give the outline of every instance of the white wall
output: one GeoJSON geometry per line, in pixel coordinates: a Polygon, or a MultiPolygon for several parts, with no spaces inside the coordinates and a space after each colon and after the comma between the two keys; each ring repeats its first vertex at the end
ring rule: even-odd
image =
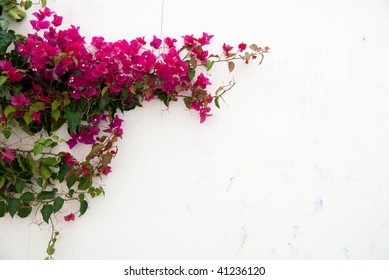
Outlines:
{"type": "MultiPolygon", "coordinates": [[[[168,112],[157,102],[145,104],[144,108],[128,113],[125,118],[125,132],[119,153],[113,164],[113,172],[106,181],[106,197],[93,201],[85,217],[70,223],[60,223],[61,238],[57,246],[56,259],[350,259],[389,259],[389,55],[389,2],[384,0],[367,1],[311,0],[287,1],[167,0],[163,1],[49,0],[49,6],[65,17],[64,23],[78,25],[85,36],[101,35],[112,40],[155,35],[176,36],[206,32],[215,34],[214,45],[220,46],[224,43],[254,42],[272,47],[262,66],[238,66],[235,75],[238,85],[225,97],[228,103],[204,124],[200,125],[196,114],[186,111],[181,104],[173,105],[168,112]]],[[[0,259],[42,259],[49,233],[26,221],[7,218],[0,220],[0,259]]],[[[216,88],[223,79],[228,82],[229,74],[220,68],[212,76],[216,88]]],[[[21,30],[27,31],[26,22],[21,30]]]]}

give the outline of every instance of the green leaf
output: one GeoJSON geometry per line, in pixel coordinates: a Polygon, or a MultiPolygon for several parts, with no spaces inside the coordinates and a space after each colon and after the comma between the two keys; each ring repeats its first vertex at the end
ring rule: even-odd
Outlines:
{"type": "Polygon", "coordinates": [[[20,200],[26,203],[30,203],[34,198],[34,194],[30,192],[26,192],[22,194],[20,198],[20,200]]]}
{"type": "Polygon", "coordinates": [[[54,57],[54,63],[56,67],[60,62],[62,59],[63,58],[59,55],[54,57]]]}
{"type": "Polygon", "coordinates": [[[33,104],[30,107],[30,112],[35,111],[33,112],[38,112],[42,110],[44,107],[44,103],[42,102],[37,102],[33,104]]]}
{"type": "Polygon", "coordinates": [[[14,186],[17,193],[22,193],[24,189],[26,186],[25,182],[23,180],[19,179],[18,178],[14,186]]]}
{"type": "Polygon", "coordinates": [[[37,181],[36,179],[38,186],[43,187],[43,182],[44,184],[43,179],[44,178],[41,177],[37,178],[37,181]]]}
{"type": "Polygon", "coordinates": [[[16,157],[18,164],[21,169],[21,170],[26,171],[26,165],[25,167],[26,162],[24,158],[23,158],[19,155],[16,156],[16,157]]]}
{"type": "Polygon", "coordinates": [[[16,112],[16,107],[12,106],[13,105],[9,105],[5,108],[4,113],[5,115],[8,119],[8,116],[12,113],[16,112]]]}
{"type": "Polygon", "coordinates": [[[77,180],[76,176],[74,175],[70,176],[70,177],[66,179],[67,183],[67,187],[70,189],[75,183],[77,180]]]}
{"type": "Polygon", "coordinates": [[[31,213],[32,212],[32,208],[31,206],[27,204],[24,204],[20,206],[18,210],[18,215],[20,218],[24,218],[28,217],[31,213]]]}
{"type": "Polygon", "coordinates": [[[54,147],[58,144],[52,139],[49,138],[45,140],[43,144],[44,146],[49,147],[54,147]]]}
{"type": "Polygon", "coordinates": [[[47,167],[42,165],[40,168],[40,175],[44,177],[43,178],[47,179],[50,178],[51,174],[52,174],[51,170],[47,167]]]}
{"type": "Polygon", "coordinates": [[[44,158],[42,162],[43,165],[46,166],[53,166],[57,164],[58,163],[56,158],[54,157],[46,157],[48,158],[44,158]]]}
{"type": "MultiPolygon", "coordinates": [[[[1,36],[0,37],[0,51],[4,53],[6,53],[9,46],[14,42],[16,38],[15,32],[14,30],[10,30],[6,32],[2,32],[1,36]]],[[[15,94],[19,92],[19,88],[21,88],[20,84],[16,83],[14,83],[13,86],[13,91],[15,94]]]]}
{"type": "Polygon", "coordinates": [[[0,18],[0,30],[3,31],[7,31],[9,27],[10,23],[9,20],[8,20],[4,18],[0,18]]]}
{"type": "Polygon", "coordinates": [[[20,202],[20,200],[16,198],[14,198],[9,201],[8,206],[9,212],[12,218],[15,214],[16,214],[19,208],[20,202]]]}
{"type": "Polygon", "coordinates": [[[43,152],[44,146],[42,144],[36,143],[33,148],[33,152],[35,156],[41,154],[43,152]]]}
{"type": "Polygon", "coordinates": [[[108,90],[110,88],[107,86],[106,86],[102,89],[101,94],[103,97],[108,90]]]}
{"type": "Polygon", "coordinates": [[[72,59],[76,66],[78,65],[78,58],[75,56],[73,56],[72,59]]]}
{"type": "Polygon", "coordinates": [[[32,1],[31,0],[27,0],[24,5],[24,9],[27,10],[30,8],[31,8],[32,4],[32,1]]]}
{"type": "MultiPolygon", "coordinates": [[[[54,246],[48,246],[46,251],[49,256],[52,256],[55,252],[55,250],[54,246]]],[[[49,259],[49,257],[46,258],[49,259]]]]}
{"type": "Polygon", "coordinates": [[[62,207],[64,203],[64,199],[60,198],[62,197],[58,197],[56,198],[55,199],[53,205],[53,209],[54,213],[58,212],[62,207]]]}
{"type": "Polygon", "coordinates": [[[128,91],[126,87],[122,87],[121,94],[121,98],[124,99],[128,98],[128,91]]]}
{"type": "Polygon", "coordinates": [[[43,219],[46,223],[49,223],[50,216],[52,215],[53,211],[53,206],[51,205],[44,205],[41,210],[41,212],[43,219]]]}
{"type": "Polygon", "coordinates": [[[225,87],[221,86],[216,90],[215,95],[217,95],[225,89],[223,88],[225,87]]]}
{"type": "Polygon", "coordinates": [[[63,162],[60,167],[57,178],[62,184],[63,180],[64,182],[65,176],[69,171],[73,169],[70,165],[69,167],[65,162],[63,162]]]}
{"type": "Polygon", "coordinates": [[[54,198],[56,193],[56,191],[52,190],[54,191],[42,191],[42,192],[38,194],[38,199],[43,200],[50,200],[54,198]]]}
{"type": "Polygon", "coordinates": [[[1,86],[7,81],[8,77],[6,76],[0,76],[0,86],[1,86]]]}
{"type": "Polygon", "coordinates": [[[193,79],[196,73],[196,71],[192,68],[191,67],[188,71],[188,76],[190,79],[191,81],[193,79]]]}
{"type": "Polygon", "coordinates": [[[41,0],[41,5],[43,9],[47,4],[47,0],[41,0]]]}
{"type": "Polygon", "coordinates": [[[110,163],[112,159],[112,155],[110,154],[104,154],[101,161],[102,166],[105,167],[110,163]]]}
{"type": "Polygon", "coordinates": [[[0,218],[1,218],[5,216],[5,213],[7,213],[7,206],[5,202],[4,201],[0,201],[0,218]]]}
{"type": "Polygon", "coordinates": [[[63,105],[66,106],[70,104],[71,102],[72,101],[68,98],[64,98],[66,99],[63,99],[63,105]]]}
{"type": "Polygon", "coordinates": [[[7,128],[5,128],[2,133],[3,133],[4,136],[7,140],[11,135],[12,133],[11,129],[7,128]]]}
{"type": "Polygon", "coordinates": [[[52,111],[51,115],[55,121],[58,121],[59,117],[60,119],[61,114],[59,110],[55,110],[53,111],[52,111]]]}
{"type": "Polygon", "coordinates": [[[190,97],[184,97],[184,101],[185,105],[188,109],[190,109],[190,105],[191,99],[190,97]]]}
{"type": "Polygon", "coordinates": [[[72,111],[69,109],[65,111],[65,119],[67,120],[68,128],[68,129],[70,133],[74,132],[81,122],[81,117],[82,115],[80,110],[74,111],[72,111]]]}
{"type": "Polygon", "coordinates": [[[80,178],[79,184],[78,188],[81,190],[86,190],[92,186],[92,179],[88,177],[83,176],[83,177],[80,178]]]}
{"type": "Polygon", "coordinates": [[[99,108],[102,110],[110,103],[110,99],[108,95],[104,95],[100,100],[99,104],[99,108]]]}
{"type": "Polygon", "coordinates": [[[36,140],[35,143],[44,144],[46,140],[45,138],[40,138],[36,140]]]}
{"type": "Polygon", "coordinates": [[[37,165],[36,161],[32,158],[32,156],[30,152],[27,156],[27,158],[31,171],[32,174],[36,174],[37,172],[37,165]]]}
{"type": "Polygon", "coordinates": [[[79,212],[80,210],[80,215],[78,216],[81,216],[87,211],[88,207],[88,202],[85,200],[84,200],[80,202],[80,208],[79,212]]]}
{"type": "Polygon", "coordinates": [[[98,187],[100,188],[97,188],[95,192],[96,192],[96,195],[99,196],[102,194],[103,195],[105,195],[104,189],[102,187],[98,187]]]}
{"type": "Polygon", "coordinates": [[[75,190],[73,189],[69,190],[69,191],[67,195],[67,197],[72,198],[74,194],[75,190]]]}
{"type": "Polygon", "coordinates": [[[217,96],[214,101],[215,102],[215,106],[220,109],[220,106],[219,102],[220,96],[217,96]]]}
{"type": "Polygon", "coordinates": [[[61,104],[62,103],[58,100],[54,100],[52,104],[51,105],[51,110],[52,112],[56,110],[61,104]]]}
{"type": "Polygon", "coordinates": [[[92,147],[91,152],[87,155],[86,160],[86,161],[90,162],[89,161],[94,158],[97,153],[104,148],[104,145],[102,144],[95,143],[92,147]]]}
{"type": "Polygon", "coordinates": [[[0,191],[5,184],[6,180],[4,176],[1,176],[0,179],[0,191]]]}
{"type": "Polygon", "coordinates": [[[88,193],[90,194],[92,198],[96,197],[95,188],[92,187],[88,189],[88,193]]]}
{"type": "Polygon", "coordinates": [[[144,82],[142,81],[138,81],[135,83],[136,89],[142,89],[144,86],[144,82]]]}
{"type": "Polygon", "coordinates": [[[207,61],[206,66],[207,71],[210,71],[213,66],[215,62],[213,61],[209,61],[211,60],[207,61]]]}
{"type": "Polygon", "coordinates": [[[32,116],[30,112],[25,112],[24,115],[24,117],[23,117],[27,126],[28,125],[32,122],[32,116]]]}
{"type": "Polygon", "coordinates": [[[26,15],[26,13],[22,10],[15,6],[15,7],[9,10],[7,14],[8,14],[8,16],[18,21],[20,21],[24,19],[26,15]]]}

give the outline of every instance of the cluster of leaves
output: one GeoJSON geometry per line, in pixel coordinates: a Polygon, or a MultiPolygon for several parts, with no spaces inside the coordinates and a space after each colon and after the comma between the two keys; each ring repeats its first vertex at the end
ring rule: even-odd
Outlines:
{"type": "MultiPolygon", "coordinates": [[[[246,44],[240,43],[235,53],[232,46],[224,44],[220,55],[209,54],[206,48],[213,36],[203,33],[201,37],[190,35],[183,36],[183,43],[179,46],[176,39],[167,37],[162,40],[155,36],[149,44],[141,37],[128,41],[107,42],[101,37],[94,37],[89,47],[79,32],[79,28],[74,26],[61,30],[62,18],[47,7],[33,14],[36,19],[30,21],[35,33],[24,36],[16,35],[5,18],[0,18],[0,218],[7,214],[24,218],[33,213],[33,208],[40,212],[42,222],[54,224],[53,218],[68,201],[76,201],[79,205],[77,212],[80,216],[87,212],[89,199],[104,194],[104,190],[95,180],[111,172],[110,162],[117,152],[116,143],[122,136],[122,121],[117,114],[142,106],[142,102],[159,98],[166,106],[179,99],[183,100],[186,107],[199,112],[201,123],[210,115],[212,101],[219,108],[219,98],[234,85],[220,86],[214,95],[209,93],[207,87],[211,84],[207,75],[215,63],[226,62],[230,71],[234,71],[234,60],[241,60],[247,63],[251,60],[259,58],[261,63],[268,48],[261,48],[253,44],[248,52],[246,44]],[[70,152],[76,146],[89,147],[90,151],[85,158],[78,158],[70,152]],[[66,142],[58,136],[57,131],[65,125],[69,136],[66,142]]],[[[18,5],[28,9],[32,1],[21,2],[0,0],[1,9],[17,20],[23,19],[24,15],[17,17],[13,11],[18,5]]],[[[51,258],[58,233],[54,230],[46,252],[51,258]]],[[[74,212],[64,216],[65,221],[75,220],[74,212]]]]}
{"type": "MultiPolygon", "coordinates": [[[[17,21],[21,21],[25,18],[26,14],[25,10],[26,10],[30,9],[33,5],[34,3],[30,0],[23,0],[19,2],[16,0],[0,0],[0,17],[4,11],[5,12],[6,12],[8,17],[9,17],[17,21]]],[[[45,7],[47,3],[47,0],[40,0],[35,4],[39,4],[43,7],[45,7]]]]}

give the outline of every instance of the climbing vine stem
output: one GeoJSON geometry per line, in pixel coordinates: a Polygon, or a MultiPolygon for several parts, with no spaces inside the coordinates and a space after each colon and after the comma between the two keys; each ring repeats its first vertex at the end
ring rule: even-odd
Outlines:
{"type": "Polygon", "coordinates": [[[92,198],[105,195],[101,180],[111,172],[111,160],[118,154],[117,143],[123,136],[122,121],[119,114],[141,107],[143,103],[157,99],[168,107],[171,102],[182,101],[187,108],[198,112],[201,124],[210,116],[213,104],[220,109],[220,99],[235,86],[235,79],[219,87],[214,94],[210,92],[210,74],[215,63],[225,63],[230,73],[234,71],[236,62],[248,63],[259,58],[259,64],[270,48],[241,43],[236,47],[223,43],[220,55],[209,54],[207,48],[213,36],[205,33],[199,36],[185,35],[178,39],[167,37],[158,39],[155,35],[148,43],[144,37],[108,42],[102,37],[93,37],[90,43],[86,43],[77,26],[62,28],[62,18],[46,6],[46,1],[41,0],[42,9],[32,14],[34,18],[30,22],[34,32],[25,36],[18,35],[10,27],[10,23],[4,14],[18,21],[24,19],[25,11],[33,5],[32,1],[14,1],[0,0],[0,105],[0,217],[6,216],[25,218],[35,213],[36,224],[48,224],[51,228],[51,235],[46,252],[48,260],[54,257],[56,243],[60,234],[56,227],[61,221],[71,222],[85,214],[92,198]]]}

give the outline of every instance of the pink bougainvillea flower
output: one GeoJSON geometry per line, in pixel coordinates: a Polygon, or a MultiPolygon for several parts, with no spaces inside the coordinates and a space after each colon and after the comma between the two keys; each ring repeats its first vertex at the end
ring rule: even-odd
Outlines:
{"type": "Polygon", "coordinates": [[[152,42],[150,42],[150,46],[156,49],[158,49],[160,46],[162,42],[162,40],[158,38],[154,35],[153,38],[152,42]]]}
{"type": "Polygon", "coordinates": [[[112,170],[110,166],[106,166],[106,168],[105,166],[102,172],[104,175],[108,175],[112,170]]]}
{"type": "Polygon", "coordinates": [[[33,14],[37,19],[41,21],[45,19],[45,18],[50,16],[55,12],[53,12],[47,7],[45,7],[45,8],[33,13],[33,14]]]}
{"type": "Polygon", "coordinates": [[[198,40],[201,46],[208,45],[210,44],[210,40],[213,36],[214,38],[214,35],[208,35],[207,33],[203,32],[203,36],[200,38],[198,40]]]}
{"type": "Polygon", "coordinates": [[[83,174],[87,175],[90,174],[90,171],[88,167],[84,165],[83,165],[81,170],[83,174]]]}
{"type": "Polygon", "coordinates": [[[74,221],[75,219],[75,215],[72,213],[69,214],[65,216],[64,215],[64,220],[67,222],[74,221]]]}
{"type": "Polygon", "coordinates": [[[35,121],[37,121],[40,125],[41,123],[41,114],[38,112],[33,111],[31,112],[32,120],[35,121]]]}
{"type": "Polygon", "coordinates": [[[25,97],[23,93],[22,93],[17,96],[13,96],[12,99],[11,104],[14,106],[18,106],[22,105],[29,106],[31,104],[30,100],[25,97]]]}
{"type": "Polygon", "coordinates": [[[118,117],[118,115],[115,115],[115,117],[113,121],[109,124],[109,127],[112,132],[115,131],[117,136],[119,136],[121,137],[123,133],[123,131],[121,127],[123,120],[118,117]]]}
{"type": "Polygon", "coordinates": [[[19,72],[18,71],[16,68],[12,67],[6,72],[6,74],[11,81],[21,81],[22,79],[25,75],[19,72]]]}
{"type": "Polygon", "coordinates": [[[91,126],[81,130],[78,134],[74,133],[69,134],[72,138],[65,142],[68,144],[68,145],[71,150],[77,143],[88,144],[86,145],[91,145],[96,143],[95,137],[99,134],[101,128],[93,126],[91,126]]]}
{"type": "Polygon", "coordinates": [[[44,21],[37,20],[39,21],[35,20],[31,20],[30,23],[34,30],[39,31],[43,29],[48,29],[50,26],[50,22],[48,21],[42,20],[44,21]]]}
{"type": "Polygon", "coordinates": [[[76,89],[72,91],[71,94],[70,94],[73,99],[78,100],[81,98],[82,94],[82,92],[78,89],[76,89]]]}
{"type": "Polygon", "coordinates": [[[56,14],[54,14],[54,18],[51,23],[55,26],[57,27],[61,25],[62,23],[63,17],[59,16],[56,14]]]}
{"type": "Polygon", "coordinates": [[[96,36],[92,38],[91,45],[99,49],[103,47],[102,46],[104,45],[104,38],[102,37],[96,36]]]}
{"type": "Polygon", "coordinates": [[[242,42],[242,43],[238,45],[238,48],[240,52],[242,52],[246,49],[247,45],[248,44],[246,44],[242,42]]]}
{"type": "Polygon", "coordinates": [[[136,40],[139,44],[143,46],[144,45],[146,45],[146,40],[145,42],[144,37],[137,37],[136,40]]]}
{"type": "Polygon", "coordinates": [[[6,60],[0,60],[0,70],[8,71],[11,67],[12,69],[12,65],[10,61],[6,60]]]}
{"type": "Polygon", "coordinates": [[[95,95],[96,93],[96,89],[94,88],[89,88],[87,89],[83,92],[84,96],[88,97],[89,98],[95,95]]]}
{"type": "Polygon", "coordinates": [[[75,164],[74,160],[73,159],[73,158],[70,153],[66,153],[64,158],[64,162],[69,166],[74,166],[75,164]]]}
{"type": "Polygon", "coordinates": [[[211,111],[211,108],[207,106],[213,101],[213,97],[210,95],[206,95],[208,96],[201,97],[203,98],[197,101],[193,99],[190,103],[190,108],[195,110],[199,112],[200,116],[200,123],[203,123],[206,119],[208,116],[212,116],[213,115],[208,113],[211,111]]]}
{"type": "Polygon", "coordinates": [[[2,151],[0,151],[0,159],[3,160],[4,160],[10,163],[14,161],[15,160],[15,156],[12,151],[11,149],[6,148],[2,151]]]}
{"type": "Polygon", "coordinates": [[[108,115],[104,114],[100,114],[102,115],[94,115],[90,120],[91,123],[95,125],[98,125],[102,120],[107,121],[108,115]]]}
{"type": "Polygon", "coordinates": [[[67,141],[66,142],[70,149],[75,148],[73,147],[77,145],[77,141],[75,140],[76,136],[77,135],[73,134],[71,134],[72,138],[67,141]],[[74,135],[74,137],[72,136],[74,135]]]}
{"type": "Polygon", "coordinates": [[[229,53],[233,48],[233,47],[224,43],[222,47],[224,52],[226,56],[228,56],[231,54],[229,53]]]}
{"type": "Polygon", "coordinates": [[[206,107],[201,110],[200,111],[200,123],[203,123],[206,119],[208,116],[212,116],[212,114],[209,114],[210,110],[212,109],[208,107],[206,107]]]}
{"type": "Polygon", "coordinates": [[[200,47],[195,47],[197,48],[193,48],[192,53],[195,54],[196,58],[202,62],[202,63],[206,63],[208,58],[208,51],[204,50],[200,47]]]}
{"type": "Polygon", "coordinates": [[[194,86],[197,86],[203,89],[204,89],[208,86],[206,85],[211,85],[211,84],[208,78],[205,77],[203,73],[199,73],[201,74],[197,77],[196,83],[195,81],[194,86]]]}
{"type": "Polygon", "coordinates": [[[169,37],[167,37],[164,39],[164,43],[169,47],[167,48],[173,48],[175,47],[174,43],[178,41],[177,40],[173,38],[173,39],[169,37]]]}
{"type": "Polygon", "coordinates": [[[186,35],[181,37],[184,39],[184,45],[189,46],[194,46],[196,44],[196,40],[193,35],[186,35]]]}

